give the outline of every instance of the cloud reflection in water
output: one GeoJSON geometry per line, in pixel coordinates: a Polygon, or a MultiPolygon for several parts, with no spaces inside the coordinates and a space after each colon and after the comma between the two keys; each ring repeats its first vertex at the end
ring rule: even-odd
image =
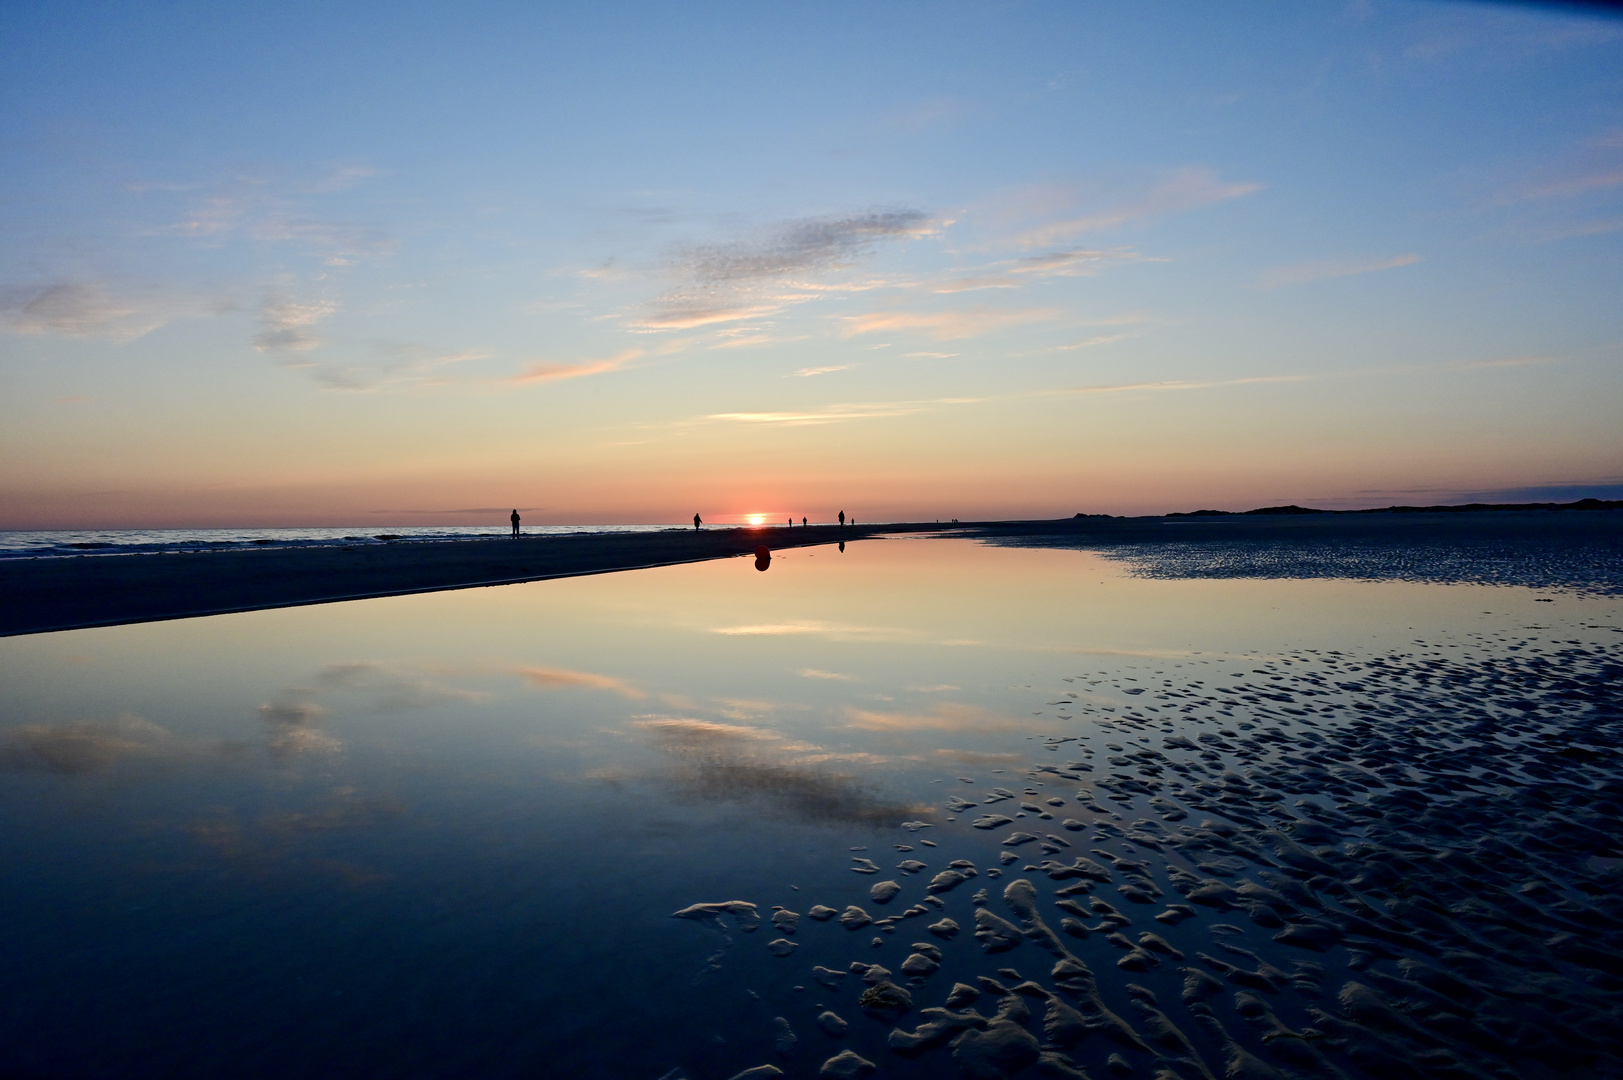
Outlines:
{"type": "Polygon", "coordinates": [[[17,727],[5,732],[0,743],[0,767],[20,771],[39,771],[67,775],[84,775],[106,770],[121,760],[136,758],[155,759],[172,756],[179,746],[170,731],[137,715],[125,713],[109,722],[83,721],[60,724],[30,724],[17,727]]]}
{"type": "Polygon", "coordinates": [[[904,820],[932,814],[930,807],[885,798],[876,784],[855,776],[830,771],[825,767],[834,760],[880,762],[885,759],[866,754],[836,755],[810,743],[793,742],[766,728],[687,718],[643,718],[634,722],[661,752],[675,759],[675,764],[630,778],[666,787],[677,799],[702,802],[750,802],[783,817],[809,822],[893,826],[904,820]]]}

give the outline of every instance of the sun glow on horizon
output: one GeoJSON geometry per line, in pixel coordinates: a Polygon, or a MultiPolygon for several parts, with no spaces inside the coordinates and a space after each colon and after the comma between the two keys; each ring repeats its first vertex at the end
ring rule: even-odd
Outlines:
{"type": "Polygon", "coordinates": [[[746,516],[748,523],[752,526],[758,526],[764,523],[764,514],[751,514],[746,516]]]}

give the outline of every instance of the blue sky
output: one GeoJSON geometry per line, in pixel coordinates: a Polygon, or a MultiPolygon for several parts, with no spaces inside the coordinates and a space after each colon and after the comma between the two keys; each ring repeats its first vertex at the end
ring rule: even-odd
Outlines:
{"type": "Polygon", "coordinates": [[[0,15],[0,427],[0,527],[483,521],[483,507],[520,504],[539,521],[647,521],[859,511],[866,520],[1439,501],[1521,489],[1608,493],[1622,482],[1623,20],[1563,10],[1453,2],[1233,4],[631,5],[10,5],[0,15]]]}

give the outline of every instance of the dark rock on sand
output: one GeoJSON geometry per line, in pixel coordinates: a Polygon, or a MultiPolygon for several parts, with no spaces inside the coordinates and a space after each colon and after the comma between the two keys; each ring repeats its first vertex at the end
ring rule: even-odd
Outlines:
{"type": "Polygon", "coordinates": [[[721,917],[727,915],[732,917],[739,930],[752,933],[761,923],[756,904],[737,900],[721,902],[695,904],[673,913],[672,917],[711,923],[719,929],[726,929],[721,917]]]}
{"type": "Polygon", "coordinates": [[[819,1027],[831,1038],[840,1038],[844,1036],[848,1028],[848,1022],[835,1013],[829,1010],[824,1010],[817,1015],[816,1020],[819,1027]]]}
{"type": "Polygon", "coordinates": [[[819,1080],[859,1080],[875,1071],[876,1066],[848,1049],[824,1061],[818,1072],[819,1080]]]}

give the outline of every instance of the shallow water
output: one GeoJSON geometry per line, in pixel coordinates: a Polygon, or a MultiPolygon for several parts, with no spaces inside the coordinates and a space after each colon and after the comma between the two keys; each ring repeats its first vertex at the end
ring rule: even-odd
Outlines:
{"type": "Polygon", "coordinates": [[[1276,1075],[1618,1076],[1623,912],[1618,896],[1623,601],[1604,595],[1500,586],[1335,580],[1148,579],[1091,552],[997,548],[951,539],[889,539],[780,553],[764,574],[744,559],[568,580],[0,640],[0,943],[0,1066],[20,1076],[610,1076],[725,1080],[758,1065],[805,1077],[844,1049],[899,1077],[970,1075],[1276,1075]],[[815,907],[863,909],[856,928],[814,918],[815,907]],[[1044,932],[1023,917],[1021,881],[1031,882],[1044,932]],[[887,982],[912,997],[906,1014],[886,1013],[887,982]],[[757,905],[724,912],[673,912],[728,900],[757,905]],[[838,1038],[818,1025],[827,1010],[850,1025],[838,1038]],[[956,859],[973,878],[937,878],[956,859]]]}

